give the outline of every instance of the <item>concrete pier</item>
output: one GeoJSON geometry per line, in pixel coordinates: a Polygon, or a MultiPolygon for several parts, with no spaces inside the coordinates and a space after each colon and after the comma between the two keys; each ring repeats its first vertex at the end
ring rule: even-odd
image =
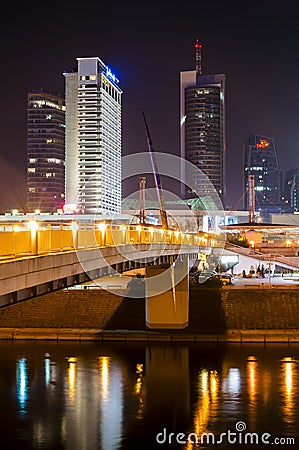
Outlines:
{"type": "Polygon", "coordinates": [[[189,274],[188,257],[182,260],[178,260],[174,264],[164,267],[159,267],[151,266],[146,268],[146,326],[151,329],[183,329],[187,327],[189,322],[189,274]]]}

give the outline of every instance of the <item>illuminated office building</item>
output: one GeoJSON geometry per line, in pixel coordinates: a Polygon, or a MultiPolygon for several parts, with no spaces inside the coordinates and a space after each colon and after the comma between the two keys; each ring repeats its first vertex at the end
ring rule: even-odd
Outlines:
{"type": "Polygon", "coordinates": [[[64,201],[65,179],[65,108],[64,99],[53,95],[42,92],[28,94],[27,115],[27,212],[33,212],[38,209],[42,212],[53,213],[62,208],[64,201]]]}
{"type": "MultiPolygon", "coordinates": [[[[202,74],[201,65],[201,45],[197,42],[195,46],[196,52],[196,70],[188,71],[184,71],[180,73],[180,105],[181,127],[181,155],[182,161],[187,160],[193,164],[202,171],[211,182],[220,198],[223,202],[225,191],[224,170],[225,148],[225,75],[221,74],[207,75],[202,74]]],[[[203,195],[208,194],[209,186],[207,186],[203,178],[191,180],[192,186],[196,186],[196,191],[203,195]]],[[[192,197],[193,195],[190,189],[185,190],[183,186],[182,193],[182,197],[192,197]]],[[[182,180],[183,184],[187,178],[184,167],[182,167],[182,180]]]]}
{"type": "Polygon", "coordinates": [[[273,139],[265,136],[251,134],[249,137],[244,149],[244,189],[245,209],[248,209],[249,203],[249,175],[254,175],[255,209],[261,213],[266,219],[269,213],[280,212],[281,198],[281,179],[282,173],[279,166],[279,163],[274,141],[273,139]]]}
{"type": "Polygon", "coordinates": [[[65,73],[66,125],[66,208],[73,209],[78,209],[83,213],[94,213],[99,214],[120,213],[121,209],[121,107],[122,91],[118,85],[119,81],[107,66],[97,57],[77,58],[78,68],[76,72],[65,73]]]}
{"type": "Polygon", "coordinates": [[[299,168],[289,169],[284,173],[283,194],[281,198],[282,208],[282,212],[289,213],[299,212],[299,168]]]}

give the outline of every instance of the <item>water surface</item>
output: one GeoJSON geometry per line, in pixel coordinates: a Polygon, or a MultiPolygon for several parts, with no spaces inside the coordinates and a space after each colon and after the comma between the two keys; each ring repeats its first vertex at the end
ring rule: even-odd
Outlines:
{"type": "Polygon", "coordinates": [[[299,408],[299,345],[248,345],[186,344],[101,343],[9,342],[1,341],[0,346],[0,388],[1,448],[8,449],[130,450],[139,449],[181,449],[188,450],[202,448],[264,448],[261,435],[268,434],[264,439],[270,444],[277,438],[282,443],[274,448],[299,448],[299,440],[294,444],[298,430],[299,408]],[[245,433],[248,439],[254,439],[254,444],[245,445],[245,433]],[[239,444],[232,443],[235,438],[239,444]]]}

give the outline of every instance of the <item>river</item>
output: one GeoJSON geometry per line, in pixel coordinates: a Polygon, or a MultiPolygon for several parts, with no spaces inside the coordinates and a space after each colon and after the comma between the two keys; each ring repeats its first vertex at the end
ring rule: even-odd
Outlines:
{"type": "Polygon", "coordinates": [[[276,444],[275,448],[299,448],[298,430],[299,408],[299,345],[273,344],[199,344],[123,343],[77,343],[42,341],[1,341],[0,346],[0,377],[1,449],[6,450],[49,449],[90,450],[179,449],[190,450],[204,448],[265,448],[265,445],[276,444]]]}

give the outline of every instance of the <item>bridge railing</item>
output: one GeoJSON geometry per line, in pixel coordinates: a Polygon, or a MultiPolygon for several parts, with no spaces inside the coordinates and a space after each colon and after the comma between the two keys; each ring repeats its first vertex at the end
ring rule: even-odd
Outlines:
{"type": "Polygon", "coordinates": [[[299,269],[299,262],[291,259],[288,257],[275,253],[264,253],[256,251],[250,248],[246,248],[238,245],[226,242],[224,247],[228,250],[234,251],[245,256],[252,257],[261,261],[271,263],[275,263],[279,264],[280,263],[287,266],[288,265],[294,268],[294,267],[299,269]]]}
{"type": "Polygon", "coordinates": [[[28,255],[36,255],[57,252],[109,246],[148,244],[168,244],[207,247],[218,246],[217,242],[207,234],[201,235],[187,233],[177,230],[164,230],[160,228],[154,227],[135,225],[119,225],[109,224],[102,222],[91,224],[83,224],[74,221],[60,224],[54,223],[39,223],[35,220],[28,223],[15,224],[4,227],[0,233],[0,258],[4,259],[8,257],[16,257],[28,255]]]}

